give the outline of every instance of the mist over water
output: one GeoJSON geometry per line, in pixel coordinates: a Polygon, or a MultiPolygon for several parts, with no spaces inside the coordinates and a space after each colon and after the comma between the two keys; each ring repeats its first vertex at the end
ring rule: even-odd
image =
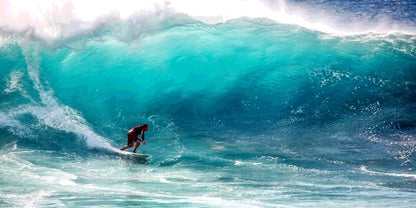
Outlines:
{"type": "Polygon", "coordinates": [[[229,207],[325,207],[330,206],[357,207],[411,207],[415,202],[416,172],[415,168],[416,134],[416,70],[415,4],[411,1],[227,1],[191,2],[179,1],[154,1],[142,4],[127,2],[94,4],[80,1],[37,2],[1,1],[0,12],[0,135],[0,207],[86,206],[229,207]],[[147,122],[150,128],[146,135],[147,144],[139,147],[138,152],[153,155],[146,159],[120,153],[118,149],[125,145],[127,131],[134,126],[147,122]]]}

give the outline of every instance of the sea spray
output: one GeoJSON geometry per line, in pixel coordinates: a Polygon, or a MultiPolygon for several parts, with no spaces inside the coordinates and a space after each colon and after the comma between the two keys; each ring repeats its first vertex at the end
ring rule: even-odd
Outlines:
{"type": "MultiPolygon", "coordinates": [[[[7,18],[1,25],[0,70],[0,206],[129,206],[216,207],[221,206],[256,207],[292,206],[296,207],[349,206],[376,206],[409,207],[415,203],[415,105],[416,71],[414,21],[408,16],[415,12],[393,13],[382,21],[395,23],[390,27],[382,27],[372,17],[379,17],[387,8],[368,1],[361,4],[323,1],[313,5],[306,1],[278,1],[274,2],[244,1],[188,3],[179,1],[154,1],[139,8],[121,1],[119,6],[106,2],[88,14],[88,2],[71,1],[54,3],[29,3],[19,10],[13,2],[2,8],[7,18]],[[146,135],[146,145],[141,145],[137,152],[153,155],[144,161],[120,153],[118,149],[125,145],[127,132],[131,127],[147,122],[150,128],[146,135]],[[364,18],[360,23],[342,20],[364,18]],[[334,20],[333,13],[342,14],[334,20]],[[26,24],[18,24],[30,17],[26,24]],[[21,11],[29,11],[26,16],[21,11]]],[[[392,11],[407,10],[414,5],[407,1],[387,2],[392,11]]]]}

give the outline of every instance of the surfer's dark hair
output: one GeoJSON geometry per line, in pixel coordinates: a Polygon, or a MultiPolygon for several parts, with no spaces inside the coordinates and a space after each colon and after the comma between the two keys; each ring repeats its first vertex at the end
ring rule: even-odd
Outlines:
{"type": "Polygon", "coordinates": [[[148,124],[144,123],[146,124],[143,124],[143,127],[148,128],[148,124]]]}

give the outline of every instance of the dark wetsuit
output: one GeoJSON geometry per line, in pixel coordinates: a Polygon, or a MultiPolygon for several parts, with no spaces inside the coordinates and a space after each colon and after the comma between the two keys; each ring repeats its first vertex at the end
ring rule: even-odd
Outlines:
{"type": "Polygon", "coordinates": [[[131,145],[133,145],[134,142],[137,142],[138,138],[136,138],[140,135],[142,136],[142,140],[140,141],[144,141],[144,127],[140,125],[137,126],[129,130],[127,135],[128,139],[128,143],[126,144],[131,145]]]}

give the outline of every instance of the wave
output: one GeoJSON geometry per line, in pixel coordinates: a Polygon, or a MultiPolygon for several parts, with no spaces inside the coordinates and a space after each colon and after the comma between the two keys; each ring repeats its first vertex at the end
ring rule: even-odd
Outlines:
{"type": "Polygon", "coordinates": [[[416,174],[397,173],[383,172],[370,170],[366,167],[365,166],[361,166],[360,169],[361,171],[375,175],[385,176],[398,177],[403,178],[407,178],[416,179],[416,174]]]}
{"type": "Polygon", "coordinates": [[[386,4],[390,11],[383,7],[378,10],[370,3],[359,4],[352,2],[346,2],[350,5],[339,5],[324,0],[319,4],[306,1],[287,1],[283,0],[273,1],[248,0],[214,1],[204,1],[192,2],[181,0],[155,0],[143,2],[120,1],[114,2],[108,1],[98,4],[90,2],[76,0],[68,1],[45,1],[37,2],[21,0],[16,1],[2,0],[0,10],[1,17],[4,21],[0,25],[3,31],[23,33],[27,36],[33,36],[53,44],[59,43],[64,39],[69,39],[96,33],[111,27],[115,33],[124,34],[134,28],[135,34],[141,34],[145,31],[151,31],[176,25],[181,25],[188,22],[202,22],[206,24],[216,24],[244,18],[255,19],[267,19],[280,24],[296,25],[310,30],[323,32],[329,34],[342,36],[373,33],[378,34],[389,34],[396,33],[415,34],[415,23],[411,21],[414,5],[410,2],[386,4]],[[340,11],[339,8],[348,8],[352,9],[340,11]]]}
{"type": "MultiPolygon", "coordinates": [[[[214,206],[227,201],[253,206],[285,204],[325,203],[329,201],[341,204],[353,198],[361,204],[373,202],[375,197],[382,199],[379,203],[406,206],[414,201],[403,204],[403,199],[413,199],[415,187],[416,123],[416,34],[404,32],[413,24],[388,13],[387,19],[379,21],[380,11],[397,11],[396,5],[406,0],[391,1],[377,7],[376,11],[367,8],[374,1],[366,1],[360,10],[361,2],[349,1],[339,9],[335,5],[346,1],[313,1],[303,0],[267,2],[263,1],[190,2],[180,1],[147,1],[146,6],[130,4],[122,0],[117,4],[104,2],[94,11],[87,10],[93,3],[84,1],[24,2],[18,1],[0,1],[0,18],[5,18],[0,27],[0,162],[4,203],[16,206],[25,198],[33,205],[68,204],[89,206],[93,203],[112,204],[116,206],[144,204],[155,206],[173,202],[181,206],[193,206],[202,197],[203,203],[214,206]],[[147,122],[150,128],[146,135],[147,144],[140,146],[139,152],[152,155],[148,161],[118,150],[126,144],[126,133],[131,127],[147,122]],[[366,9],[361,26],[352,31],[343,17],[360,18],[359,12],[366,9]],[[132,201],[129,186],[139,184],[149,194],[132,201]],[[324,30],[316,22],[325,22],[324,27],[335,25],[345,32],[324,30]],[[391,28],[381,29],[375,25],[383,21],[392,22],[391,28]],[[243,190],[242,199],[226,192],[230,190],[243,190]],[[300,15],[292,22],[283,22],[292,15],[300,15]],[[16,192],[16,186],[33,187],[22,191],[16,192]],[[384,199],[393,189],[397,195],[384,199]],[[102,201],[106,194],[116,200],[102,201]],[[167,186],[166,194],[155,194],[167,186]],[[333,13],[340,13],[340,17],[332,20],[333,13]],[[207,10],[193,11],[204,6],[207,10]],[[116,192],[123,189],[130,194],[116,192]],[[227,191],[218,193],[218,187],[227,191]],[[316,17],[309,13],[317,10],[316,17]],[[185,186],[192,189],[178,190],[185,186]],[[248,195],[259,200],[247,199],[248,195]],[[279,23],[279,10],[282,18],[279,23]]],[[[410,4],[410,16],[416,11],[410,4]]],[[[139,190],[135,195],[144,196],[139,190]]]]}
{"type": "Polygon", "coordinates": [[[304,155],[303,160],[348,161],[359,165],[357,152],[352,153],[335,144],[333,140],[356,147],[371,148],[371,158],[380,150],[386,158],[393,154],[407,166],[411,165],[414,152],[414,143],[405,141],[414,139],[415,74],[416,36],[407,34],[369,34],[338,36],[310,30],[292,24],[280,24],[270,20],[246,18],[228,21],[222,24],[207,24],[185,16],[177,16],[171,21],[166,17],[151,27],[146,22],[122,20],[118,17],[103,25],[101,29],[69,38],[63,37],[51,44],[36,37],[14,32],[2,34],[0,52],[1,78],[1,96],[0,127],[30,147],[31,140],[48,149],[70,145],[72,151],[97,148],[117,151],[114,147],[125,143],[127,129],[140,123],[149,122],[153,131],[158,147],[153,147],[155,151],[164,152],[169,149],[170,158],[179,158],[186,148],[181,141],[188,137],[204,140],[212,139],[261,148],[253,148],[253,155],[261,154],[289,158],[295,155],[304,155]],[[368,143],[377,145],[372,149],[368,143]],[[61,144],[62,139],[70,142],[61,144]]]}
{"type": "MultiPolygon", "coordinates": [[[[20,70],[12,70],[4,90],[4,95],[15,94],[20,94],[25,99],[30,101],[29,103],[23,102],[16,105],[9,106],[6,111],[1,113],[0,123],[2,128],[8,128],[10,132],[20,137],[33,138],[40,134],[30,130],[29,122],[24,118],[25,123],[23,125],[19,118],[25,115],[30,115],[35,117],[40,125],[44,125],[57,130],[78,135],[78,137],[85,139],[87,146],[91,148],[103,148],[115,150],[104,138],[98,135],[89,127],[87,123],[77,111],[68,106],[60,104],[55,97],[52,89],[45,89],[44,85],[41,81],[39,45],[35,43],[31,43],[21,48],[27,69],[24,75],[20,70]],[[25,74],[33,87],[32,89],[24,86],[23,77],[25,74]]],[[[58,140],[52,142],[60,143],[58,140]]],[[[11,52],[6,50],[6,53],[11,52]]]]}

